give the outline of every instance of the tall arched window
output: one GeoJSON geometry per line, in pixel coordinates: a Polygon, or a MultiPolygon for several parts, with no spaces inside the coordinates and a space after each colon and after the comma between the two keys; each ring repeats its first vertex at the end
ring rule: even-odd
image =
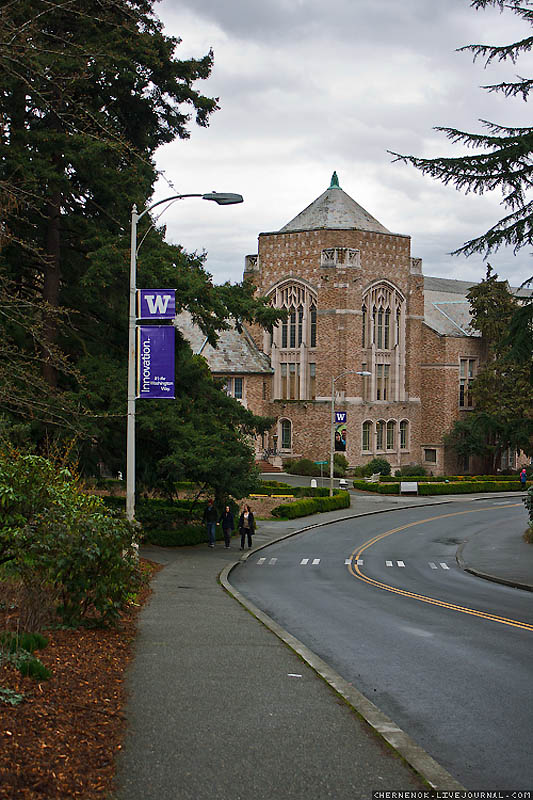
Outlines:
{"type": "Polygon", "coordinates": [[[408,449],[408,442],[409,424],[407,420],[402,420],[399,427],[400,431],[400,449],[404,450],[408,449]]]}
{"type": "Polygon", "coordinates": [[[390,281],[382,281],[368,287],[363,294],[362,311],[362,341],[365,352],[362,360],[367,363],[367,368],[374,375],[370,388],[370,396],[364,399],[371,401],[399,401],[405,399],[405,337],[406,301],[401,292],[390,281]]]}
{"type": "Polygon", "coordinates": [[[292,447],[292,423],[287,419],[282,419],[281,422],[281,448],[285,450],[290,450],[292,447]]]}
{"type": "Polygon", "coordinates": [[[310,308],[310,347],[315,349],[317,342],[317,310],[315,304],[313,303],[310,308]]]}
{"type": "Polygon", "coordinates": [[[274,287],[268,294],[273,307],[287,309],[287,318],[274,329],[270,351],[274,373],[274,399],[301,400],[313,400],[315,396],[316,378],[316,359],[311,350],[317,346],[317,316],[316,293],[307,283],[296,280],[287,280],[274,287]]]}
{"type": "Polygon", "coordinates": [[[386,450],[396,450],[396,444],[395,437],[396,425],[395,421],[387,421],[386,438],[386,450]]]}
{"type": "Polygon", "coordinates": [[[384,446],[385,442],[385,435],[386,425],[384,421],[381,420],[376,423],[376,448],[378,451],[386,449],[384,446]]]}
{"type": "Polygon", "coordinates": [[[372,435],[372,421],[364,421],[362,429],[362,451],[371,451],[372,435]]]}

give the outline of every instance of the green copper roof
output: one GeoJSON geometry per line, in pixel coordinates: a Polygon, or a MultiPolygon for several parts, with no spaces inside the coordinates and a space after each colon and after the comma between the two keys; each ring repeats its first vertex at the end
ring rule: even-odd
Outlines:
{"type": "Polygon", "coordinates": [[[312,203],[289,222],[281,228],[281,232],[301,230],[332,229],[354,229],[384,233],[391,232],[340,188],[337,173],[333,172],[330,186],[312,203]]]}
{"type": "Polygon", "coordinates": [[[329,188],[329,189],[340,188],[338,177],[336,171],[334,171],[331,178],[331,182],[329,188]]]}

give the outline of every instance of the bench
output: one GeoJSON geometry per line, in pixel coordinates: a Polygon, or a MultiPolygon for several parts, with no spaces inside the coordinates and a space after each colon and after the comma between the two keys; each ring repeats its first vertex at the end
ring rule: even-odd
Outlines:
{"type": "Polygon", "coordinates": [[[409,492],[413,492],[418,494],[418,482],[400,481],[400,494],[409,492]]]}
{"type": "Polygon", "coordinates": [[[371,483],[378,482],[380,477],[380,472],[372,474],[370,477],[364,479],[366,483],[367,482],[371,483]]]}

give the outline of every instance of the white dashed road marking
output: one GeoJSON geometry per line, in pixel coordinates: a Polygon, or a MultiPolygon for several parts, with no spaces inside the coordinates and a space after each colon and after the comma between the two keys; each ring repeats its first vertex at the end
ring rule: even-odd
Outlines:
{"type": "Polygon", "coordinates": [[[266,558],[259,558],[257,563],[258,565],[262,565],[266,560],[266,558]]]}
{"type": "Polygon", "coordinates": [[[393,565],[393,561],[388,560],[385,562],[387,567],[392,567],[393,565]]]}
{"type": "Polygon", "coordinates": [[[444,562],[440,562],[440,567],[441,565],[442,569],[449,570],[449,566],[444,562]]]}
{"type": "Polygon", "coordinates": [[[435,570],[438,569],[437,565],[433,562],[428,562],[430,567],[435,570]]]}
{"type": "Polygon", "coordinates": [[[309,562],[309,558],[303,558],[300,563],[302,565],[307,565],[309,562]]]}
{"type": "Polygon", "coordinates": [[[269,562],[269,564],[273,565],[276,564],[276,563],[278,559],[276,558],[271,558],[269,562]]]}
{"type": "Polygon", "coordinates": [[[403,568],[405,567],[405,563],[403,561],[399,560],[397,563],[398,567],[402,567],[403,568]]]}
{"type": "Polygon", "coordinates": [[[319,558],[315,558],[314,560],[313,558],[312,564],[314,565],[318,565],[320,563],[320,559],[319,558]]]}

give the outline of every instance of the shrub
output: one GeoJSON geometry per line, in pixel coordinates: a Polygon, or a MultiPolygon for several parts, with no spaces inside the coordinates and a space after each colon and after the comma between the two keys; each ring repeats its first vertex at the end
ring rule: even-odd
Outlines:
{"type": "Polygon", "coordinates": [[[426,476],[427,472],[425,468],[420,465],[415,464],[411,464],[402,466],[400,470],[395,473],[395,475],[399,475],[400,477],[417,476],[426,476]]]}
{"type": "Polygon", "coordinates": [[[315,477],[320,475],[320,470],[319,466],[309,459],[301,459],[294,462],[288,467],[286,467],[286,471],[290,474],[294,474],[315,477]]]}
{"type": "Polygon", "coordinates": [[[76,625],[82,621],[105,622],[116,619],[139,584],[140,577],[135,542],[135,527],[104,506],[102,499],[84,494],[77,480],[69,470],[57,467],[49,460],[38,456],[2,451],[0,457],[0,559],[10,563],[14,573],[25,585],[38,593],[50,589],[56,600],[56,611],[66,625],[76,625]]]}
{"type": "MultiPolygon", "coordinates": [[[[165,547],[190,546],[203,543],[207,541],[207,533],[205,525],[199,524],[188,524],[169,529],[152,529],[146,533],[145,541],[158,546],[165,547]]],[[[216,539],[223,539],[222,529],[217,525],[216,539]]]]}
{"type": "Polygon", "coordinates": [[[7,631],[0,634],[0,646],[4,651],[12,653],[19,649],[32,653],[36,650],[44,649],[48,643],[48,639],[40,633],[31,633],[23,632],[19,634],[14,632],[7,631]]]}
{"type": "Polygon", "coordinates": [[[349,463],[346,457],[341,453],[334,453],[334,472],[339,477],[343,477],[346,473],[349,463]]]}
{"type": "Polygon", "coordinates": [[[23,676],[27,676],[42,680],[46,680],[50,677],[51,673],[33,653],[35,650],[44,649],[49,641],[39,633],[16,633],[7,631],[0,634],[0,663],[7,661],[13,664],[23,676]]]}
{"type": "Polygon", "coordinates": [[[272,510],[272,515],[279,518],[292,519],[316,513],[321,512],[350,507],[350,496],[348,492],[339,491],[332,497],[319,497],[304,499],[288,504],[283,504],[277,507],[272,510]]]}
{"type": "Polygon", "coordinates": [[[360,465],[353,468],[353,476],[356,477],[364,477],[364,471],[365,467],[360,465]]]}
{"type": "Polygon", "coordinates": [[[455,483],[435,483],[419,484],[418,489],[420,495],[432,495],[491,492],[502,491],[518,491],[520,488],[520,482],[504,481],[463,481],[455,483]]]}
{"type": "Polygon", "coordinates": [[[391,474],[391,465],[386,459],[377,457],[373,459],[365,465],[364,470],[364,475],[369,476],[378,472],[382,475],[386,476],[391,474]]]}
{"type": "Polygon", "coordinates": [[[353,483],[354,488],[361,491],[366,491],[383,494],[399,494],[399,482],[382,483],[378,482],[370,483],[363,481],[354,480],[353,483]]]}

